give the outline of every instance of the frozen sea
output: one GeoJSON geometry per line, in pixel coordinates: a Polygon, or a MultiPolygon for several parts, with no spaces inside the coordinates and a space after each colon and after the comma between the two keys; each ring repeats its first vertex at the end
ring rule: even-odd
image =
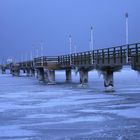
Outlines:
{"type": "Polygon", "coordinates": [[[115,85],[115,92],[110,93],[104,92],[103,82],[103,78],[95,71],[89,72],[89,83],[88,87],[79,87],[79,76],[73,73],[73,83],[65,83],[65,72],[56,72],[56,85],[47,85],[40,82],[34,77],[27,77],[23,75],[19,77],[13,77],[9,74],[4,75],[0,74],[0,140],[140,140],[140,75],[136,72],[132,70],[128,67],[124,67],[120,72],[115,73],[114,77],[115,85]]]}

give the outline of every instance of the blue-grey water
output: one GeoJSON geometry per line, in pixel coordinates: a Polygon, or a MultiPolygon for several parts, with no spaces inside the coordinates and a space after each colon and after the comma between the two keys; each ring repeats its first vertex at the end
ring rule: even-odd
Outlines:
{"type": "Polygon", "coordinates": [[[18,77],[13,77],[9,74],[4,75],[0,74],[0,140],[139,140],[140,138],[140,77],[138,73],[134,71],[129,68],[125,68],[120,72],[116,72],[114,78],[116,91],[112,93],[108,93],[104,92],[103,82],[103,78],[95,71],[90,72],[89,77],[89,83],[88,87],[80,87],[78,83],[80,78],[73,73],[73,83],[65,83],[65,76],[64,72],[56,72],[56,85],[47,85],[40,82],[34,77],[28,77],[24,76],[18,77]]]}

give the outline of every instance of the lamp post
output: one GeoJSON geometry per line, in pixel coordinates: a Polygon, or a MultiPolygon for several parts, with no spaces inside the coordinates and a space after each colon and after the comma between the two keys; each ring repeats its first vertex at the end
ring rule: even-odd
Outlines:
{"type": "Polygon", "coordinates": [[[128,18],[128,13],[126,11],[125,16],[126,28],[126,44],[130,43],[129,42],[129,31],[128,18]]]}
{"type": "Polygon", "coordinates": [[[36,50],[36,57],[39,57],[39,51],[37,47],[36,50]]]}
{"type": "Polygon", "coordinates": [[[90,39],[89,44],[91,52],[91,64],[93,64],[93,48],[94,50],[93,43],[93,27],[91,25],[90,34],[90,39]]]}
{"type": "Polygon", "coordinates": [[[128,13],[126,11],[125,15],[125,19],[126,29],[126,38],[125,36],[126,40],[126,44],[127,48],[126,55],[126,62],[127,64],[129,60],[128,59],[128,46],[127,46],[129,43],[129,30],[128,17],[128,13]]]}
{"type": "Polygon", "coordinates": [[[30,60],[34,59],[33,58],[33,54],[31,50],[30,55],[30,60]]]}
{"type": "Polygon", "coordinates": [[[91,29],[90,38],[91,50],[93,50],[93,27],[91,25],[91,29]]]}
{"type": "Polygon", "coordinates": [[[70,67],[72,63],[71,57],[72,51],[72,37],[73,36],[69,35],[69,43],[70,55],[70,67]]]}
{"type": "Polygon", "coordinates": [[[77,47],[78,46],[74,45],[74,53],[78,52],[77,51],[77,47]]]}
{"type": "Polygon", "coordinates": [[[43,41],[41,39],[40,46],[40,50],[41,52],[40,51],[42,58],[43,56],[43,41]]]}

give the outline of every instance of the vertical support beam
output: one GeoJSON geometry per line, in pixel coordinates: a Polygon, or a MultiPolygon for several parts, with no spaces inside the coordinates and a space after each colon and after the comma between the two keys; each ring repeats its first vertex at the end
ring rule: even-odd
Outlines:
{"type": "Polygon", "coordinates": [[[62,56],[63,64],[64,65],[66,65],[65,58],[66,57],[62,56]]]}
{"type": "Polygon", "coordinates": [[[108,47],[108,64],[110,64],[110,51],[108,47]]]}
{"type": "Polygon", "coordinates": [[[71,69],[66,69],[66,82],[71,82],[72,80],[72,74],[71,69]]]}
{"type": "Polygon", "coordinates": [[[32,77],[36,76],[35,75],[35,70],[32,68],[30,71],[32,77]]]}
{"type": "Polygon", "coordinates": [[[122,65],[123,61],[122,50],[122,46],[120,46],[120,62],[122,65]]]}
{"type": "Polygon", "coordinates": [[[11,68],[10,69],[10,74],[13,74],[13,72],[11,68]]]}
{"type": "Polygon", "coordinates": [[[80,84],[83,85],[87,85],[88,83],[88,70],[85,70],[83,69],[79,71],[80,79],[80,84]]]}
{"type": "Polygon", "coordinates": [[[104,49],[102,49],[102,64],[104,64],[105,58],[104,49]]]}
{"type": "Polygon", "coordinates": [[[87,57],[88,61],[88,65],[89,65],[93,64],[92,53],[88,52],[88,56],[87,57]]]}
{"type": "Polygon", "coordinates": [[[4,68],[2,68],[2,74],[6,74],[6,69],[4,68]]]}
{"type": "Polygon", "coordinates": [[[66,66],[70,66],[71,64],[71,56],[70,55],[66,56],[65,60],[66,58],[65,62],[66,60],[66,66]]]}
{"type": "Polygon", "coordinates": [[[50,85],[54,85],[55,83],[55,70],[52,70],[44,69],[44,81],[48,83],[50,85]]]}
{"type": "Polygon", "coordinates": [[[38,80],[39,76],[39,70],[37,69],[35,69],[35,76],[38,80]]]}
{"type": "Polygon", "coordinates": [[[12,71],[12,75],[15,76],[19,76],[20,74],[20,70],[18,69],[13,69],[12,71]]]}
{"type": "Polygon", "coordinates": [[[137,43],[135,48],[136,50],[135,49],[136,52],[136,63],[138,63],[138,46],[137,43]]]}
{"type": "Polygon", "coordinates": [[[86,65],[86,53],[84,51],[84,65],[86,65]]]}
{"type": "Polygon", "coordinates": [[[113,51],[113,55],[114,65],[116,62],[116,49],[114,47],[113,51]]]}
{"type": "Polygon", "coordinates": [[[82,55],[84,54],[80,53],[80,62],[81,66],[83,63],[82,59],[83,59],[82,55]]]}
{"type": "Polygon", "coordinates": [[[77,65],[81,64],[80,63],[80,57],[81,57],[79,53],[77,55],[77,65]]]}
{"type": "Polygon", "coordinates": [[[73,64],[76,65],[75,52],[74,54],[73,58],[74,56],[73,60],[73,64]]]}
{"type": "Polygon", "coordinates": [[[99,50],[97,50],[97,64],[99,64],[99,50]]]}
{"type": "Polygon", "coordinates": [[[20,75],[20,69],[18,69],[16,73],[17,73],[17,77],[18,76],[20,75]]]}
{"type": "Polygon", "coordinates": [[[42,68],[38,69],[38,77],[39,81],[43,81],[44,83],[44,70],[45,69],[42,68]]]}
{"type": "Polygon", "coordinates": [[[30,69],[26,69],[26,74],[28,78],[30,75],[30,69]]]}
{"type": "Polygon", "coordinates": [[[27,70],[23,69],[23,73],[26,73],[26,71],[27,70]]]}
{"type": "Polygon", "coordinates": [[[95,68],[96,65],[96,58],[95,51],[90,52],[92,53],[92,63],[95,68]]]}
{"type": "Polygon", "coordinates": [[[73,61],[74,63],[73,57],[74,59],[73,54],[71,54],[71,65],[74,65],[73,61]]]}
{"type": "Polygon", "coordinates": [[[113,71],[109,69],[105,71],[104,70],[103,75],[104,81],[105,91],[110,91],[108,92],[114,91],[114,84],[113,75],[113,71]]]}
{"type": "Polygon", "coordinates": [[[14,71],[13,70],[11,67],[11,75],[13,76],[14,71]]]}
{"type": "Polygon", "coordinates": [[[55,70],[48,70],[48,84],[52,84],[50,85],[55,84],[55,70]]]}
{"type": "Polygon", "coordinates": [[[44,68],[44,82],[49,83],[49,80],[48,69],[44,68]]]}

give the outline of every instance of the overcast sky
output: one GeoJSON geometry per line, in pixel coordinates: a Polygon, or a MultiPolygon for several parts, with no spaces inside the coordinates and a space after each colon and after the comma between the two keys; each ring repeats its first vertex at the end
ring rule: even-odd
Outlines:
{"type": "MultiPolygon", "coordinates": [[[[133,43],[140,42],[140,0],[0,0],[0,59],[9,57],[24,58],[29,57],[31,50],[35,56],[36,49],[40,47],[41,40],[43,45],[44,51],[44,55],[57,55],[69,53],[69,34],[73,35],[72,36],[73,42],[72,44],[77,46],[77,51],[85,51],[89,50],[90,26],[93,26],[94,34],[94,48],[110,47],[125,44],[125,12],[129,12],[129,43],[133,43]]],[[[39,54],[41,53],[39,50],[39,54]]]]}

